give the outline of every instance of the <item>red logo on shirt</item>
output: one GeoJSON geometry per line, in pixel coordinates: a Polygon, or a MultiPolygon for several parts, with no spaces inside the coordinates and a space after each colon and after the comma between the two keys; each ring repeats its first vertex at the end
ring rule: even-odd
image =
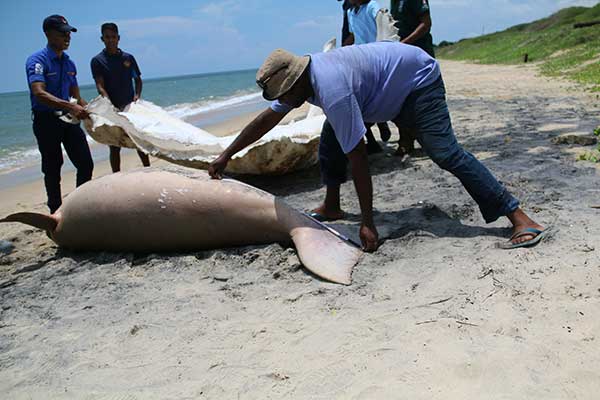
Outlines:
{"type": "Polygon", "coordinates": [[[71,71],[67,72],[68,75],[74,76],[77,74],[74,72],[69,72],[71,71]]]}

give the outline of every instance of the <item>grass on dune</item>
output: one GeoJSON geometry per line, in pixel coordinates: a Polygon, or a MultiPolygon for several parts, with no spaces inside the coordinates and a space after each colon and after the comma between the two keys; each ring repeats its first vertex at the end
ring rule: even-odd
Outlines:
{"type": "Polygon", "coordinates": [[[564,9],[546,18],[526,24],[517,25],[506,30],[474,38],[464,39],[456,43],[438,48],[437,52],[440,58],[499,64],[513,64],[522,63],[526,53],[530,62],[538,62],[543,75],[565,77],[587,85],[591,90],[600,92],[600,24],[583,28],[573,29],[574,24],[600,20],[600,3],[593,7],[573,7],[564,9]]]}

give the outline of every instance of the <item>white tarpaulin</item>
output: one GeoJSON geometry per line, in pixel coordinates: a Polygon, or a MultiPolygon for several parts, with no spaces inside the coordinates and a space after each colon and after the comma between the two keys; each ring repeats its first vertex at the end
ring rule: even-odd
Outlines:
{"type": "MultiPolygon", "coordinates": [[[[139,149],[146,153],[171,162],[193,168],[206,169],[209,163],[216,159],[240,133],[222,137],[218,137],[172,116],[163,109],[150,102],[142,100],[131,104],[122,112],[114,108],[108,99],[99,97],[89,103],[87,109],[91,114],[91,118],[85,121],[85,127],[90,136],[99,143],[139,149]]],[[[325,117],[319,109],[312,109],[305,119],[276,127],[258,141],[235,155],[228,165],[227,171],[231,173],[248,174],[282,174],[312,166],[317,163],[317,151],[320,133],[325,117]]]]}

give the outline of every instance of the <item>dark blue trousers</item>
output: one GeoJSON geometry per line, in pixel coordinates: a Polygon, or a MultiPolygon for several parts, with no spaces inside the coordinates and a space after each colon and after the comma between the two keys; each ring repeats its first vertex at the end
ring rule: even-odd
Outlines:
{"type": "Polygon", "coordinates": [[[93,162],[85,134],[79,126],[63,122],[51,112],[33,112],[33,129],[38,145],[42,160],[42,169],[48,200],[47,204],[52,214],[62,205],[61,186],[61,168],[64,162],[61,145],[62,144],[69,158],[77,170],[76,179],[76,185],[78,186],[90,180],[93,172],[93,162]]]}
{"type": "MultiPolygon", "coordinates": [[[[436,82],[409,95],[404,104],[401,113],[393,121],[398,126],[409,128],[415,132],[416,139],[426,153],[439,167],[450,172],[459,179],[467,191],[477,203],[486,222],[493,222],[501,216],[505,216],[516,210],[519,203],[496,179],[487,168],[470,153],[464,150],[458,143],[455,137],[446,101],[444,84],[441,76],[436,82]]],[[[334,130],[326,120],[322,130],[319,151],[319,158],[323,182],[326,185],[339,185],[346,181],[347,159],[336,139],[334,130]]]]}

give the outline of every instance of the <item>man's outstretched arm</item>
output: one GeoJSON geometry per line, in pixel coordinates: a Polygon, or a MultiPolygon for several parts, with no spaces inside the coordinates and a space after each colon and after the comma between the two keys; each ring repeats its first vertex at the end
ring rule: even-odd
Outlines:
{"type": "Polygon", "coordinates": [[[221,179],[228,162],[235,154],[245,148],[259,139],[272,129],[285,117],[286,113],[280,113],[273,111],[270,107],[259,115],[245,127],[235,140],[231,144],[216,160],[211,163],[208,169],[209,175],[215,179],[221,179]]]}
{"type": "Polygon", "coordinates": [[[358,195],[362,217],[362,221],[360,229],[360,237],[364,251],[371,252],[375,251],[378,246],[378,234],[373,219],[373,208],[372,204],[373,194],[371,176],[369,170],[368,160],[366,147],[363,140],[360,140],[358,144],[347,156],[351,164],[351,169],[356,190],[358,195]]]}

